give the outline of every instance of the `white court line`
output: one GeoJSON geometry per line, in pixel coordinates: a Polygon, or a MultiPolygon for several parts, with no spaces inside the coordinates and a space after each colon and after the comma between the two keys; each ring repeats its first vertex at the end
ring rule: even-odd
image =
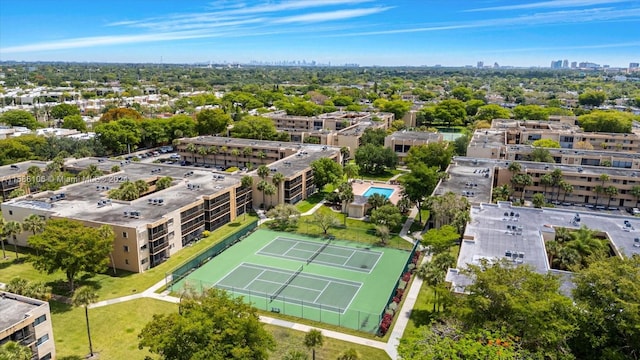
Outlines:
{"type": "Polygon", "coordinates": [[[282,241],[288,242],[292,242],[294,240],[283,238],[278,237],[272,240],[261,248],[261,249],[256,252],[262,252],[263,249],[269,246],[277,240],[282,239],[282,241]]]}
{"type": "MultiPolygon", "coordinates": [[[[343,312],[344,313],[349,309],[352,303],[357,296],[362,286],[362,284],[361,282],[356,291],[353,295],[350,301],[346,307],[345,308],[343,312]]],[[[339,310],[339,307],[338,308],[339,310]]]]}
{"type": "MultiPolygon", "coordinates": [[[[228,277],[233,273],[239,268],[245,265],[247,265],[243,262],[239,264],[234,268],[227,273],[224,277],[214,284],[214,286],[215,286],[219,285],[222,281],[228,277]]],[[[264,271],[264,269],[256,268],[254,266],[254,269],[260,270],[264,271]]],[[[220,285],[220,286],[224,287],[228,287],[225,285],[220,285]]],[[[248,267],[250,267],[249,265],[248,267]]]]}
{"type": "Polygon", "coordinates": [[[346,265],[356,252],[354,252],[356,251],[352,252],[350,256],[346,259],[342,265],[343,266],[348,267],[350,266],[346,266],[346,265]]]}
{"type": "Polygon", "coordinates": [[[327,282],[325,285],[325,287],[320,292],[316,298],[316,299],[312,302],[317,303],[318,298],[322,295],[327,288],[331,282],[327,282]]]}
{"type": "MultiPolygon", "coordinates": [[[[291,287],[294,288],[303,289],[307,291],[315,292],[319,292],[321,290],[315,289],[313,289],[295,285],[288,284],[286,287],[287,288],[291,287]]],[[[281,282],[269,281],[271,280],[258,279],[258,281],[275,284],[281,285],[285,284],[281,282]]],[[[247,289],[247,290],[254,291],[256,290],[247,289]]]]}

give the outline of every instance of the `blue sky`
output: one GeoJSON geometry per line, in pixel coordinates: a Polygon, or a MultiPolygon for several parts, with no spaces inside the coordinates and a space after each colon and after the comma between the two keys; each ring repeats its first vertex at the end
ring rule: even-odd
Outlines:
{"type": "Polygon", "coordinates": [[[477,61],[493,64],[521,66],[549,66],[551,60],[587,61],[625,67],[631,62],[640,62],[640,0],[542,0],[538,1],[468,0],[395,0],[274,0],[262,1],[236,0],[206,1],[132,0],[88,1],[84,0],[36,1],[24,3],[0,1],[0,60],[47,61],[159,62],[172,63],[312,60],[333,64],[356,63],[363,65],[475,65],[477,61]]]}

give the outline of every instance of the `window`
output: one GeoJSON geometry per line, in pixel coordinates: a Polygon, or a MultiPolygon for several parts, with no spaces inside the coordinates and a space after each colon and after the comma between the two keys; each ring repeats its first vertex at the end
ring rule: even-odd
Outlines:
{"type": "Polygon", "coordinates": [[[123,232],[122,234],[123,238],[127,238],[128,236],[127,232],[123,232]]]}
{"type": "Polygon", "coordinates": [[[123,248],[124,252],[129,252],[129,247],[126,245],[124,245],[123,248]]]}
{"type": "Polygon", "coordinates": [[[49,353],[44,356],[45,357],[40,358],[40,360],[51,360],[52,358],[52,357],[51,353],[49,353]]]}
{"type": "Polygon", "coordinates": [[[141,264],[143,265],[148,262],[148,258],[144,258],[141,260],[141,264]]]}
{"type": "Polygon", "coordinates": [[[40,316],[34,320],[34,326],[36,326],[40,324],[41,323],[46,321],[46,315],[42,315],[40,316]]]}
{"type": "Polygon", "coordinates": [[[144,244],[140,249],[142,251],[146,250],[148,246],[148,244],[144,244]]]}
{"type": "Polygon", "coordinates": [[[169,219],[167,222],[167,226],[172,226],[174,222],[174,221],[173,219],[169,219]]]}
{"type": "Polygon", "coordinates": [[[11,210],[9,210],[9,215],[13,215],[13,211],[11,210]]]}
{"type": "Polygon", "coordinates": [[[127,264],[128,266],[129,262],[128,259],[125,259],[125,264],[127,264]]]}
{"type": "Polygon", "coordinates": [[[45,334],[37,340],[36,345],[38,347],[49,340],[49,335],[47,334],[45,334]]]}

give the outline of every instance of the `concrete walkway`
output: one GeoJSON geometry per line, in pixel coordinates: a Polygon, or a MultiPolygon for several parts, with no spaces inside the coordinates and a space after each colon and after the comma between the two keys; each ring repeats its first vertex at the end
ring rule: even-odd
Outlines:
{"type": "MultiPolygon", "coordinates": [[[[423,281],[415,276],[412,282],[411,286],[406,294],[402,308],[397,314],[397,318],[387,343],[330,330],[315,327],[265,316],[260,316],[260,320],[264,323],[289,328],[294,330],[307,332],[312,329],[317,329],[321,331],[323,336],[352,343],[384,350],[389,355],[392,360],[397,360],[398,356],[397,347],[410,319],[411,312],[416,302],[423,281]]],[[[150,298],[173,303],[179,303],[180,299],[169,295],[169,291],[165,291],[161,293],[156,293],[157,290],[166,285],[164,279],[140,293],[107,300],[101,301],[90,305],[89,308],[97,308],[141,298],[150,298]]],[[[409,236],[408,231],[417,214],[417,210],[414,206],[400,233],[400,237],[413,244],[416,240],[409,236]]],[[[302,214],[304,216],[311,215],[324,204],[324,200],[314,206],[312,209],[302,214]]],[[[422,262],[431,260],[425,257],[422,262]]]]}

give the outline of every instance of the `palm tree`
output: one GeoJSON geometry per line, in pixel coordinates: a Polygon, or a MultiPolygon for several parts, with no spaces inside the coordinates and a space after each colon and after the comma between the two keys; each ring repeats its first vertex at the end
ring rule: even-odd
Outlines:
{"type": "Polygon", "coordinates": [[[16,221],[9,221],[4,224],[4,227],[3,232],[8,242],[9,238],[13,238],[13,244],[16,257],[17,260],[19,257],[17,249],[17,241],[14,236],[22,232],[22,227],[20,223],[16,221]]]}
{"type": "MultiPolygon", "coordinates": [[[[197,152],[202,158],[202,163],[205,164],[205,158],[208,153],[209,153],[209,149],[203,146],[199,147],[198,146],[197,152]]],[[[217,152],[217,149],[216,150],[217,152]]],[[[215,160],[215,157],[214,158],[215,160]]]]}
{"type": "Polygon", "coordinates": [[[493,201],[507,201],[509,198],[511,194],[512,190],[507,184],[504,184],[493,189],[493,201]]]}
{"type": "Polygon", "coordinates": [[[509,170],[512,174],[512,176],[521,172],[522,168],[520,163],[513,161],[515,162],[511,162],[508,166],[508,172],[509,170]]]}
{"type": "Polygon", "coordinates": [[[15,360],[28,360],[32,359],[33,355],[31,348],[22,345],[17,342],[10,341],[0,346],[0,359],[15,360]]]}
{"type": "Polygon", "coordinates": [[[345,146],[343,146],[340,148],[340,152],[342,156],[343,166],[347,163],[346,162],[350,155],[350,151],[349,147],[345,146]]]}
{"type": "Polygon", "coordinates": [[[270,173],[270,169],[265,165],[260,165],[257,170],[257,175],[263,180],[264,180],[268,177],[270,173]]]}
{"type": "Polygon", "coordinates": [[[638,207],[638,205],[640,202],[640,185],[636,185],[632,187],[629,193],[635,197],[636,199],[636,207],[638,207]]]}
{"type": "MultiPolygon", "coordinates": [[[[277,190],[275,186],[272,184],[266,183],[266,184],[263,189],[263,195],[269,196],[270,198],[270,200],[272,200],[271,197],[272,195],[276,194],[277,190]]],[[[270,201],[270,206],[273,206],[272,201],[270,201]]],[[[266,204],[265,207],[266,209],[266,204]]]]}
{"type": "Polygon", "coordinates": [[[608,196],[608,200],[607,207],[609,207],[612,200],[613,196],[616,196],[618,193],[618,188],[614,186],[608,186],[604,191],[608,196]]]}
{"type": "Polygon", "coordinates": [[[358,165],[354,163],[347,163],[344,167],[343,171],[346,176],[348,182],[349,180],[350,179],[354,179],[358,176],[359,172],[360,169],[358,165]]]}
{"type": "Polygon", "coordinates": [[[265,180],[262,180],[257,184],[256,189],[262,193],[263,200],[261,206],[262,208],[266,208],[265,202],[266,203],[265,195],[264,191],[268,184],[265,180]]]}
{"type": "Polygon", "coordinates": [[[339,198],[342,203],[343,210],[345,213],[344,222],[345,227],[346,225],[346,220],[348,212],[348,205],[353,201],[355,197],[353,192],[353,188],[351,183],[346,182],[341,184],[338,188],[338,192],[339,198]]]}
{"type": "Polygon", "coordinates": [[[540,179],[540,184],[544,186],[544,197],[548,202],[547,197],[547,187],[549,186],[553,186],[553,181],[554,181],[551,175],[552,174],[544,174],[540,179]]]}
{"type": "Polygon", "coordinates": [[[272,182],[275,187],[276,187],[277,191],[277,203],[281,202],[280,201],[279,192],[280,194],[280,185],[284,182],[285,178],[283,174],[279,172],[277,172],[273,174],[272,178],[272,182]]]}
{"type": "Polygon", "coordinates": [[[190,143],[186,145],[186,151],[190,152],[192,155],[194,163],[196,163],[196,154],[198,150],[198,149],[195,144],[191,143],[190,143]]]}
{"type": "Polygon", "coordinates": [[[224,165],[226,168],[227,164],[227,160],[228,148],[227,146],[223,146],[219,149],[219,153],[221,153],[224,157],[224,165]]]}
{"type": "Polygon", "coordinates": [[[4,259],[6,259],[5,243],[4,234],[4,227],[6,223],[4,219],[5,218],[0,217],[0,244],[2,248],[3,258],[4,259]]]}
{"type": "Polygon", "coordinates": [[[79,173],[79,177],[92,179],[103,175],[103,173],[95,164],[91,164],[91,165],[84,170],[83,170],[79,173]]]}
{"type": "Polygon", "coordinates": [[[45,220],[40,216],[35,214],[31,214],[23,221],[23,225],[22,226],[25,231],[30,231],[35,235],[40,232],[44,230],[45,224],[45,220]]]}
{"type": "Polygon", "coordinates": [[[597,207],[598,206],[599,196],[600,194],[604,193],[605,189],[604,187],[600,185],[596,185],[593,190],[596,194],[596,198],[595,205],[593,206],[597,207]]]}
{"type": "Polygon", "coordinates": [[[138,197],[142,196],[145,193],[149,190],[149,186],[145,180],[139,179],[141,180],[137,180],[133,183],[135,187],[138,192],[138,197]]]}
{"type": "Polygon", "coordinates": [[[341,353],[337,358],[337,360],[360,360],[361,356],[358,352],[358,351],[353,348],[349,348],[341,353]]]}
{"type": "Polygon", "coordinates": [[[32,166],[27,169],[27,182],[29,185],[31,190],[37,190],[39,187],[41,181],[42,183],[43,176],[43,172],[41,168],[37,166],[32,166]]]}
{"type": "Polygon", "coordinates": [[[257,156],[260,160],[264,160],[267,156],[266,152],[262,150],[258,152],[257,156]]]}
{"type": "MultiPolygon", "coordinates": [[[[243,147],[242,153],[245,158],[250,158],[253,153],[253,149],[250,147],[245,147],[244,149],[243,147]]],[[[251,161],[250,161],[246,163],[246,167],[249,168],[250,168],[251,161]]]]}
{"type": "Polygon", "coordinates": [[[563,198],[563,202],[565,202],[567,194],[569,194],[573,193],[574,189],[573,185],[563,180],[562,179],[559,186],[562,189],[564,193],[563,198]]]}
{"type": "Polygon", "coordinates": [[[577,250],[568,246],[564,246],[559,249],[558,256],[556,259],[557,268],[564,270],[569,270],[573,268],[580,263],[581,259],[580,260],[580,255],[577,250]]]}
{"type": "Polygon", "coordinates": [[[421,265],[418,269],[416,273],[417,276],[426,282],[429,286],[433,287],[434,292],[433,297],[434,297],[433,304],[433,312],[436,313],[437,299],[437,288],[445,279],[445,273],[435,266],[433,262],[429,262],[421,265]]]}
{"type": "Polygon", "coordinates": [[[87,330],[88,338],[89,342],[90,356],[93,357],[94,355],[93,350],[90,330],[90,326],[88,314],[88,306],[93,303],[99,298],[97,294],[91,287],[83,286],[76,289],[72,299],[73,306],[83,306],[85,310],[85,314],[87,330]]]}
{"type": "Polygon", "coordinates": [[[553,187],[557,187],[556,197],[556,201],[558,200],[560,191],[561,182],[563,182],[563,175],[562,170],[558,169],[554,169],[551,173],[552,180],[552,185],[553,187]]]}
{"type": "Polygon", "coordinates": [[[312,350],[312,360],[315,360],[315,348],[319,346],[321,347],[323,344],[323,336],[320,330],[314,329],[312,329],[305,335],[304,340],[304,346],[312,350]]]}
{"type": "Polygon", "coordinates": [[[231,150],[230,154],[235,157],[236,165],[239,169],[241,167],[238,160],[240,153],[241,153],[239,149],[235,148],[231,150]]]}
{"type": "MultiPolygon", "coordinates": [[[[244,188],[248,188],[252,187],[253,183],[253,177],[249,176],[250,175],[246,175],[241,178],[241,187],[244,188]]],[[[247,192],[245,192],[244,199],[243,204],[244,202],[245,209],[244,213],[244,217],[246,220],[247,206],[247,192]]]]}
{"type": "Polygon", "coordinates": [[[373,210],[375,210],[384,205],[388,203],[389,201],[386,197],[380,194],[376,193],[375,193],[368,197],[367,201],[370,206],[371,206],[373,210]]]}
{"type": "Polygon", "coordinates": [[[554,263],[558,255],[559,251],[562,247],[557,241],[551,240],[545,242],[546,251],[548,258],[549,266],[553,266],[554,263]]]}
{"type": "MultiPolygon", "coordinates": [[[[105,225],[103,225],[98,228],[99,235],[101,239],[115,238],[115,234],[111,226],[105,225]]],[[[110,252],[110,257],[113,271],[114,275],[117,274],[115,263],[113,256],[113,252],[110,252]]]]}

